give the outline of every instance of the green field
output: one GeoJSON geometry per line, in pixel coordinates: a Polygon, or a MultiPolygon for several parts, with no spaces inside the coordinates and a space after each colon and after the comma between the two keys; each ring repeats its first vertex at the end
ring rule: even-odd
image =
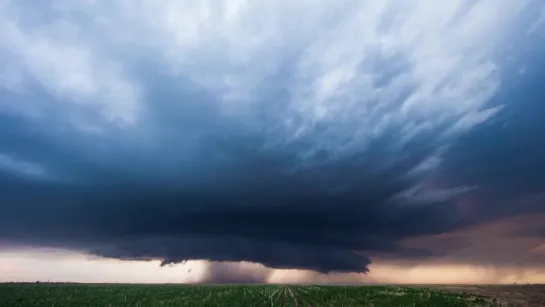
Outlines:
{"type": "Polygon", "coordinates": [[[203,306],[360,306],[436,306],[440,307],[459,306],[498,306],[484,299],[464,294],[447,293],[434,289],[387,286],[328,286],[306,285],[132,285],[110,284],[28,284],[7,283],[0,285],[0,307],[117,307],[172,306],[186,306],[190,307],[203,306]]]}

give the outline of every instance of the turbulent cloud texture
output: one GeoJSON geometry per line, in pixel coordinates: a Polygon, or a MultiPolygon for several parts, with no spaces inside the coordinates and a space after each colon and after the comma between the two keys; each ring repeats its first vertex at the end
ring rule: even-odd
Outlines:
{"type": "MultiPolygon", "coordinates": [[[[441,256],[424,248],[410,248],[397,244],[404,239],[437,234],[525,210],[504,206],[493,214],[483,214],[491,207],[477,204],[470,215],[460,205],[462,199],[486,199],[496,187],[514,198],[538,192],[545,184],[536,177],[532,189],[524,190],[509,184],[509,171],[518,174],[510,179],[530,178],[524,159],[506,166],[501,178],[488,176],[497,161],[480,151],[484,138],[499,140],[504,135],[508,118],[514,127],[539,123],[528,117],[511,120],[510,115],[534,104],[529,96],[517,105],[503,90],[522,91],[511,72],[526,62],[527,50],[516,50],[516,46],[544,47],[534,36],[539,32],[539,16],[520,21],[541,5],[538,1],[397,1],[115,1],[56,1],[40,3],[4,0],[0,2],[0,180],[0,238],[18,244],[66,248],[109,258],[159,260],[165,265],[195,259],[256,262],[272,268],[303,269],[321,272],[367,272],[371,254],[387,252],[402,258],[441,256]]],[[[510,155],[512,147],[498,144],[497,157],[510,155]]],[[[216,269],[209,278],[237,277],[216,269]]],[[[544,73],[535,66],[526,75],[544,73]]],[[[535,139],[514,138],[520,145],[535,139]]]]}

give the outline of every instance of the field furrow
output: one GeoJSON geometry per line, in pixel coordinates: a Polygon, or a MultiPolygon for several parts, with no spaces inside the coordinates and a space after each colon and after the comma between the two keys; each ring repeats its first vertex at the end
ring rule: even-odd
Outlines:
{"type": "MultiPolygon", "coordinates": [[[[318,307],[325,306],[371,306],[378,307],[401,306],[436,306],[441,307],[506,306],[501,300],[467,293],[456,293],[451,289],[445,291],[436,287],[363,286],[290,285],[133,285],[111,284],[31,284],[8,283],[0,285],[0,307],[42,307],[46,306],[65,307],[149,307],[161,306],[176,307],[223,306],[252,307],[269,306],[297,307],[308,306],[318,307]]],[[[545,289],[532,285],[533,289],[545,289]]]]}

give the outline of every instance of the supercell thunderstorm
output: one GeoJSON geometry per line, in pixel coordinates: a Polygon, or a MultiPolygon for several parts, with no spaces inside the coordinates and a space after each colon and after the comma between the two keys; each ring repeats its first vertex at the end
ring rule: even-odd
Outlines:
{"type": "MultiPolygon", "coordinates": [[[[11,193],[1,205],[0,235],[13,242],[72,249],[106,257],[125,259],[159,259],[165,264],[197,259],[258,262],[273,268],[307,269],[322,272],[367,272],[372,252],[390,252],[413,257],[434,256],[430,252],[399,247],[395,242],[408,237],[442,232],[465,224],[452,201],[473,188],[464,184],[438,188],[429,185],[429,177],[439,174],[444,154],[458,137],[502,112],[502,106],[489,103],[500,88],[502,56],[498,50],[506,50],[511,28],[526,2],[464,1],[419,1],[401,4],[396,1],[341,1],[306,1],[296,4],[286,1],[223,1],[220,6],[208,1],[89,2],[77,7],[61,0],[63,9],[47,7],[61,17],[53,20],[26,18],[12,1],[4,3],[11,17],[0,23],[0,52],[11,74],[19,76],[19,87],[36,86],[50,98],[42,103],[28,98],[1,114],[7,119],[5,143],[18,144],[13,151],[0,157],[2,187],[11,193]],[[7,171],[26,164],[23,172],[7,171]],[[32,126],[32,134],[22,128],[32,126]]],[[[23,99],[15,89],[10,99],[23,99]]]]}

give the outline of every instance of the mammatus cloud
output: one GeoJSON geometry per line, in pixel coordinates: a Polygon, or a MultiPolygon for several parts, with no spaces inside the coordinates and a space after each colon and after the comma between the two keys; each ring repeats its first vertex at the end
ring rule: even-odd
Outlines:
{"type": "Polygon", "coordinates": [[[394,1],[297,2],[285,1],[203,1],[77,2],[63,0],[34,9],[26,2],[3,1],[0,53],[8,68],[2,73],[1,123],[9,133],[0,143],[0,150],[12,161],[34,161],[56,175],[55,179],[18,177],[13,166],[1,168],[0,185],[5,201],[0,204],[0,236],[25,244],[73,249],[109,258],[150,260],[159,259],[165,264],[193,260],[257,262],[272,268],[313,270],[319,272],[367,272],[370,259],[363,251],[388,252],[404,257],[430,257],[433,252],[398,245],[399,240],[449,231],[468,224],[454,200],[478,188],[468,182],[440,188],[432,182],[446,154],[457,139],[503,111],[503,103],[491,103],[502,84],[501,68],[508,45],[524,36],[512,29],[531,1],[507,2],[498,6],[496,1],[451,1],[447,4],[425,0],[401,4],[394,1]]]}

